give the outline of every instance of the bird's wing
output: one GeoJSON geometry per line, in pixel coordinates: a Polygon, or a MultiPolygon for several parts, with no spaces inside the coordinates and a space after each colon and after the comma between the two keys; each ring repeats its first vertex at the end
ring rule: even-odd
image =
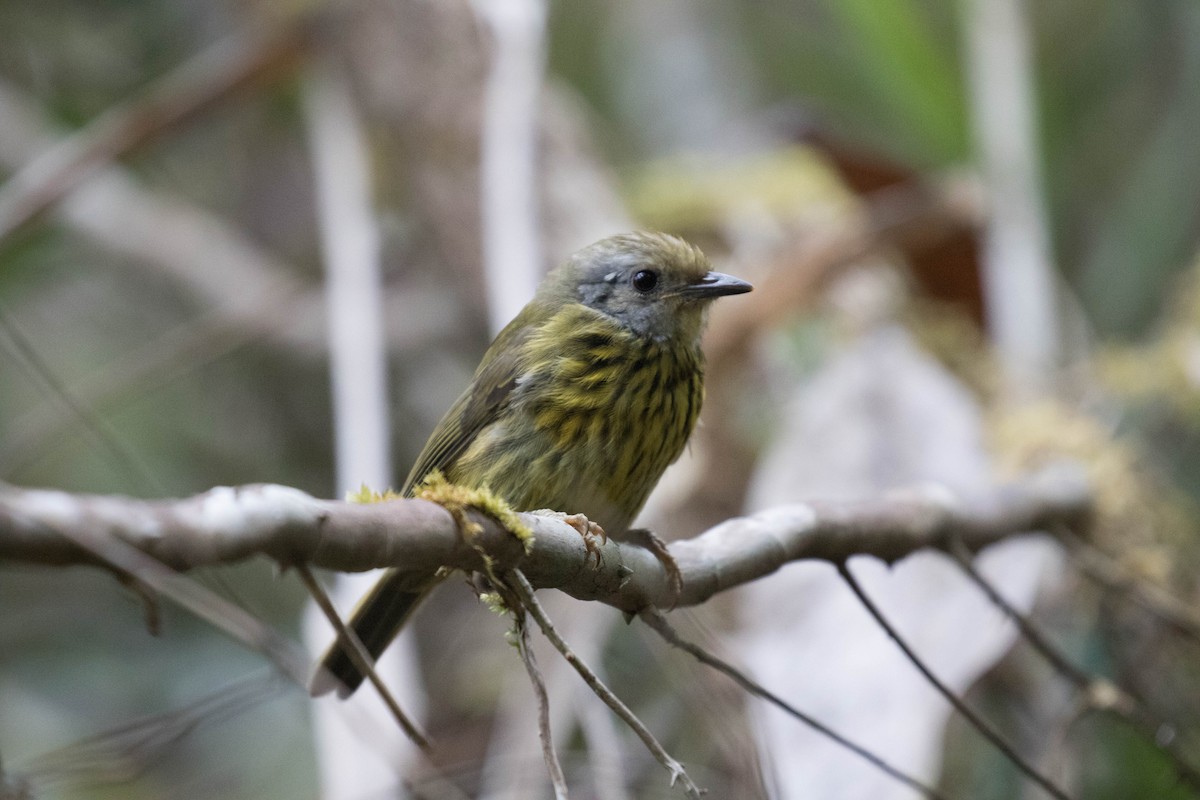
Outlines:
{"type": "Polygon", "coordinates": [[[504,410],[528,365],[525,344],[537,327],[525,322],[523,313],[498,335],[486,354],[471,383],[445,415],[434,430],[405,481],[403,494],[410,495],[418,483],[436,469],[447,473],[450,467],[470,446],[478,434],[504,410]]]}

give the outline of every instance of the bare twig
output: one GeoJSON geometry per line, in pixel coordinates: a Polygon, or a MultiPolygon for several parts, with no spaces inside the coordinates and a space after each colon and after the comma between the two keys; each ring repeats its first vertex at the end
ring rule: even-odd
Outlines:
{"type": "Polygon", "coordinates": [[[515,622],[518,639],[517,643],[519,652],[533,688],[538,708],[537,720],[543,755],[553,786],[556,800],[568,800],[568,790],[564,774],[555,749],[551,730],[549,701],[544,680],[536,662],[529,637],[527,621],[524,612],[519,609],[513,612],[516,616],[515,622]]]}
{"type": "Polygon", "coordinates": [[[1177,737],[1164,737],[1159,733],[1164,730],[1175,730],[1179,727],[1168,720],[1159,719],[1141,702],[1109,679],[1088,674],[1070,662],[1067,658],[1028,617],[1013,606],[975,568],[969,552],[957,540],[951,540],[947,551],[965,572],[998,608],[1016,624],[1022,635],[1051,665],[1080,690],[1081,696],[1079,717],[1085,710],[1112,711],[1169,759],[1179,777],[1195,790],[1200,790],[1200,771],[1189,764],[1177,743],[1177,737]]]}
{"type": "Polygon", "coordinates": [[[162,486],[154,473],[121,439],[109,424],[76,398],[59,379],[55,372],[41,357],[37,350],[11,318],[6,309],[0,305],[0,333],[4,334],[0,339],[8,341],[17,360],[47,388],[48,394],[67,409],[70,414],[83,423],[84,428],[98,446],[118,465],[140,484],[162,491],[162,486]]]}
{"type": "Polygon", "coordinates": [[[1070,796],[1041,773],[1030,763],[1013,749],[994,728],[975,712],[945,684],[935,676],[926,664],[922,661],[888,621],[851,573],[846,562],[837,564],[839,573],[848,586],[868,612],[930,684],[978,731],[1021,771],[1058,800],[1070,800],[1070,796]]]}
{"type": "Polygon", "coordinates": [[[428,739],[402,709],[375,670],[373,660],[355,632],[346,626],[326,592],[306,564],[300,563],[294,567],[301,580],[336,632],[339,643],[356,668],[360,670],[374,686],[382,700],[405,733],[418,747],[427,752],[431,749],[428,739]]]}
{"type": "MultiPolygon", "coordinates": [[[[379,255],[379,239],[372,194],[372,170],[363,121],[349,77],[341,62],[331,54],[315,60],[305,72],[302,88],[324,272],[335,451],[336,487],[342,495],[364,484],[383,488],[393,482],[389,449],[390,433],[382,303],[383,281],[379,255]]],[[[317,713],[314,723],[318,763],[326,793],[334,797],[353,797],[378,780],[388,779],[378,763],[360,748],[347,748],[330,714],[317,713]]],[[[373,665],[369,676],[387,710],[368,704],[366,713],[396,716],[399,707],[373,665]]],[[[362,592],[338,576],[334,591],[341,597],[362,592]]],[[[398,659],[413,659],[410,647],[402,643],[393,654],[398,659]]],[[[345,652],[357,663],[367,653],[356,648],[345,652]]],[[[310,646],[320,648],[320,643],[310,640],[310,646]]]]}
{"type": "Polygon", "coordinates": [[[258,25],[225,38],[150,85],[142,94],[121,105],[115,106],[77,133],[29,162],[0,188],[0,241],[42,213],[101,167],[214,106],[233,93],[291,68],[303,53],[318,23],[311,17],[299,17],[290,21],[258,25]]]}
{"type": "Polygon", "coordinates": [[[54,750],[38,755],[27,763],[21,774],[39,787],[70,781],[103,782],[116,783],[133,779],[156,757],[199,727],[226,720],[246,711],[272,697],[286,685],[274,674],[255,673],[235,680],[181,708],[136,719],[54,750]]]}
{"type": "MultiPolygon", "coordinates": [[[[261,338],[292,353],[315,357],[327,347],[324,294],[301,276],[303,271],[265,248],[225,219],[171,192],[147,188],[129,172],[114,164],[92,175],[59,204],[62,222],[97,244],[128,259],[132,266],[150,269],[169,276],[200,306],[209,309],[205,325],[225,340],[216,347],[229,347],[248,339],[261,338]]],[[[0,165],[14,172],[43,152],[60,146],[65,137],[51,122],[48,114],[35,100],[0,79],[0,165]]],[[[398,351],[420,346],[431,339],[457,332],[458,313],[442,293],[411,286],[396,287],[387,295],[387,333],[390,345],[398,351]]],[[[137,365],[147,354],[137,351],[129,355],[131,365],[137,365]]],[[[198,345],[207,352],[214,348],[198,345]]]]}
{"type": "MultiPolygon", "coordinates": [[[[161,490],[162,485],[155,474],[121,439],[109,424],[70,391],[6,312],[0,305],[0,331],[12,346],[19,362],[42,382],[48,394],[84,427],[90,434],[95,445],[127,470],[128,477],[148,489],[161,490]]],[[[156,635],[158,627],[158,609],[151,592],[133,577],[126,575],[121,578],[142,600],[148,629],[156,635]]],[[[231,599],[238,603],[237,596],[230,585],[221,576],[210,576],[210,580],[231,599]]]]}
{"type": "Polygon", "coordinates": [[[974,566],[971,553],[955,537],[951,537],[946,550],[959,566],[987,597],[996,606],[1016,624],[1022,635],[1052,666],[1079,689],[1089,694],[1094,689],[1117,697],[1119,705],[1127,710],[1133,700],[1108,681],[1088,674],[1073,664],[1030,620],[1003,597],[992,584],[983,577],[974,566]],[[1098,683],[1104,684],[1103,688],[1094,685],[1098,683]]]}
{"type": "Polygon", "coordinates": [[[670,782],[673,787],[676,781],[680,781],[688,795],[696,800],[701,797],[701,790],[694,784],[681,764],[669,754],[636,716],[598,677],[571,649],[558,633],[536,599],[533,587],[519,570],[512,570],[512,588],[528,612],[534,617],[543,633],[596,694],[626,723],[643,742],[652,754],[670,773],[670,782]]]}
{"type": "MultiPolygon", "coordinates": [[[[142,606],[144,623],[148,633],[152,636],[158,637],[162,631],[162,614],[158,596],[148,587],[132,576],[125,573],[117,573],[116,577],[128,590],[134,594],[142,606]]],[[[237,603],[245,608],[245,603],[237,603]]],[[[236,603],[236,599],[232,598],[236,603]]]]}
{"type": "MultiPolygon", "coordinates": [[[[234,325],[219,312],[211,312],[196,320],[184,323],[135,349],[122,353],[115,363],[105,364],[81,380],[70,384],[60,381],[63,387],[52,392],[58,403],[42,403],[14,417],[0,442],[0,475],[15,476],[45,454],[57,440],[74,431],[75,425],[82,424],[91,429],[88,419],[95,418],[103,425],[102,409],[121,405],[131,397],[150,392],[188,372],[195,371],[265,334],[234,325]],[[68,399],[89,413],[83,418],[70,407],[62,408],[68,399]]],[[[275,316],[282,322],[282,309],[293,307],[274,294],[260,309],[259,324],[275,316]]]]}
{"type": "MultiPolygon", "coordinates": [[[[48,394],[55,402],[49,405],[59,406],[91,435],[92,442],[103,452],[126,469],[128,477],[144,488],[161,491],[162,485],[157,476],[126,444],[107,421],[66,386],[12,319],[4,308],[0,305],[0,331],[13,347],[18,360],[42,382],[48,394]]],[[[123,573],[118,576],[142,601],[148,630],[153,635],[157,635],[159,628],[159,609],[154,594],[136,579],[123,573]]],[[[230,584],[222,577],[209,575],[206,579],[237,604],[245,608],[230,584]]],[[[5,458],[14,457],[8,441],[0,441],[0,472],[4,469],[5,458]]]]}
{"type": "Polygon", "coordinates": [[[861,757],[887,774],[928,798],[935,800],[945,800],[945,796],[935,788],[925,784],[888,763],[866,748],[848,739],[759,684],[734,666],[692,642],[683,639],[659,610],[648,607],[640,612],[640,618],[670,644],[688,653],[704,664],[722,672],[751,694],[765,700],[832,741],[861,757]]]}
{"type": "Polygon", "coordinates": [[[583,698],[578,713],[581,730],[586,742],[596,800],[633,800],[626,784],[629,777],[624,765],[622,741],[619,737],[616,722],[605,708],[593,702],[585,687],[580,687],[578,691],[583,698]]]}
{"type": "Polygon", "coordinates": [[[1137,604],[1195,642],[1200,644],[1200,615],[1190,606],[1159,587],[1140,579],[1114,559],[1081,539],[1068,530],[1054,532],[1071,547],[1077,565],[1089,579],[1108,589],[1128,596],[1137,604]]]}
{"type": "MultiPolygon", "coordinates": [[[[63,535],[104,563],[129,574],[267,658],[283,676],[303,687],[307,686],[309,658],[302,648],[247,612],[171,569],[165,564],[102,530],[95,530],[85,526],[79,531],[61,531],[63,535]]],[[[431,780],[455,797],[464,797],[462,792],[435,772],[431,780]]]]}
{"type": "Polygon", "coordinates": [[[284,676],[302,686],[307,685],[308,657],[302,648],[240,607],[202,586],[195,581],[170,569],[166,564],[105,531],[82,526],[78,529],[64,528],[57,532],[104,563],[132,576],[141,583],[162,594],[241,643],[265,656],[284,676]]]}
{"type": "MultiPolygon", "coordinates": [[[[630,800],[623,793],[622,743],[617,738],[616,721],[606,707],[597,702],[566,662],[558,658],[538,663],[546,688],[555,747],[561,752],[577,731],[589,763],[595,800],[630,800]]],[[[527,675],[507,675],[486,748],[477,791],[477,800],[498,800],[502,798],[532,797],[538,793],[542,773],[529,769],[530,757],[542,758],[541,741],[527,734],[537,726],[538,706],[529,702],[525,689],[528,684],[527,675]]],[[[598,655],[608,638],[609,628],[617,622],[612,615],[592,604],[580,603],[562,595],[539,598],[565,638],[573,642],[580,657],[593,665],[600,664],[598,655]]]]}

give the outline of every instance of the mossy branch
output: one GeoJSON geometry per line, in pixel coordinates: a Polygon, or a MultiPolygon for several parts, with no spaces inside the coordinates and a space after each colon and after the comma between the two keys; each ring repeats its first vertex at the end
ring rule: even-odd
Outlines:
{"type": "MultiPolygon", "coordinates": [[[[644,549],[615,541],[592,545],[600,559],[589,558],[587,544],[574,528],[555,518],[536,514],[518,515],[534,539],[524,543],[487,514],[470,507],[462,510],[479,531],[466,541],[451,511],[426,499],[401,499],[365,504],[317,499],[296,489],[275,485],[220,487],[187,499],[152,501],[0,486],[0,560],[53,565],[100,563],[61,531],[85,529],[117,538],[179,570],[236,562],[263,555],[285,566],[298,563],[349,573],[387,566],[399,567],[419,582],[441,569],[481,570],[485,556],[498,569],[520,568],[535,588],[557,588],[577,598],[603,602],[627,611],[670,601],[672,590],[661,562],[644,549]]],[[[696,605],[721,591],[764,577],[792,560],[816,559],[839,563],[853,555],[872,555],[890,562],[924,548],[945,548],[952,534],[972,552],[1020,533],[1084,527],[1093,502],[1081,471],[1061,466],[976,497],[959,497],[940,487],[929,487],[856,503],[813,502],[780,507],[727,521],[690,540],[673,542],[669,547],[683,574],[684,586],[677,605],[696,605]]]]}

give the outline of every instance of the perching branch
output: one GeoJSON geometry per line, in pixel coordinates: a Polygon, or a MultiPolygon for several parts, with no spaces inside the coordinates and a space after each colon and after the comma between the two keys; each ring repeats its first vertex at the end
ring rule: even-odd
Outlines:
{"type": "MultiPolygon", "coordinates": [[[[530,551],[486,515],[468,512],[483,530],[467,542],[448,511],[429,501],[409,499],[366,505],[316,499],[296,489],[274,485],[217,488],[184,500],[156,501],[0,486],[0,559],[55,565],[99,563],[62,532],[84,529],[119,539],[178,569],[233,563],[262,554],[284,565],[299,563],[341,571],[358,571],[387,566],[401,567],[417,585],[441,568],[481,571],[484,552],[499,571],[519,567],[536,588],[557,588],[579,599],[599,601],[630,612],[675,600],[664,566],[648,550],[610,540],[599,546],[599,564],[589,557],[579,533],[558,519],[532,514],[520,515],[535,534],[530,551]]],[[[1065,467],[1048,470],[980,497],[956,498],[945,488],[927,488],[858,503],[814,502],[781,507],[727,521],[692,539],[669,546],[685,580],[677,605],[696,605],[721,592],[767,575],[793,560],[816,559],[839,563],[852,555],[867,554],[891,562],[923,548],[943,547],[951,530],[972,552],[1020,533],[1086,526],[1091,503],[1088,485],[1078,471],[1065,467]]]]}
{"type": "MultiPolygon", "coordinates": [[[[149,501],[0,486],[0,558],[50,565],[83,564],[106,566],[118,564],[100,543],[181,569],[234,562],[262,554],[285,566],[300,564],[350,571],[395,565],[419,583],[441,568],[497,573],[521,569],[538,588],[558,588],[579,599],[599,601],[630,611],[676,599],[662,563],[644,549],[610,540],[600,546],[598,565],[577,532],[557,518],[534,514],[521,515],[535,536],[528,554],[519,540],[480,512],[468,512],[481,531],[465,539],[460,524],[443,507],[423,500],[402,500],[366,505],[319,500],[292,488],[270,485],[217,488],[195,497],[176,501],[149,501]]],[[[823,559],[839,565],[852,554],[870,554],[890,562],[922,548],[945,548],[954,540],[974,551],[1021,532],[1085,527],[1090,509],[1089,488],[1078,470],[1058,467],[982,496],[956,498],[944,488],[931,487],[858,503],[817,502],[783,507],[728,521],[691,540],[673,543],[671,549],[684,578],[679,604],[697,605],[717,593],[767,575],[793,559],[823,559]]]]}

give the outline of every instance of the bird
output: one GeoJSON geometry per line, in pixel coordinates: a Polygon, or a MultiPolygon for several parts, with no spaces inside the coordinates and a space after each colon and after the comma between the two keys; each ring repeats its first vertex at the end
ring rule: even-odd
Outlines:
{"type": "MultiPolygon", "coordinates": [[[[454,485],[489,488],[517,511],[552,509],[582,516],[619,541],[631,539],[631,524],[666,468],[680,456],[697,421],[704,395],[704,362],[700,341],[712,300],[752,290],[750,283],[715,270],[699,248],[676,236],[655,232],[635,232],[608,237],[577,251],[544,278],[532,299],[490,344],[470,383],[434,429],[400,490],[408,497],[436,470],[454,485]]],[[[390,568],[361,600],[347,621],[373,659],[378,658],[440,576],[414,588],[412,577],[390,568]]],[[[365,677],[336,640],[322,657],[309,688],[317,695],[336,689],[343,698],[354,692],[365,677]]],[[[670,558],[660,546],[658,558],[670,558]]]]}

